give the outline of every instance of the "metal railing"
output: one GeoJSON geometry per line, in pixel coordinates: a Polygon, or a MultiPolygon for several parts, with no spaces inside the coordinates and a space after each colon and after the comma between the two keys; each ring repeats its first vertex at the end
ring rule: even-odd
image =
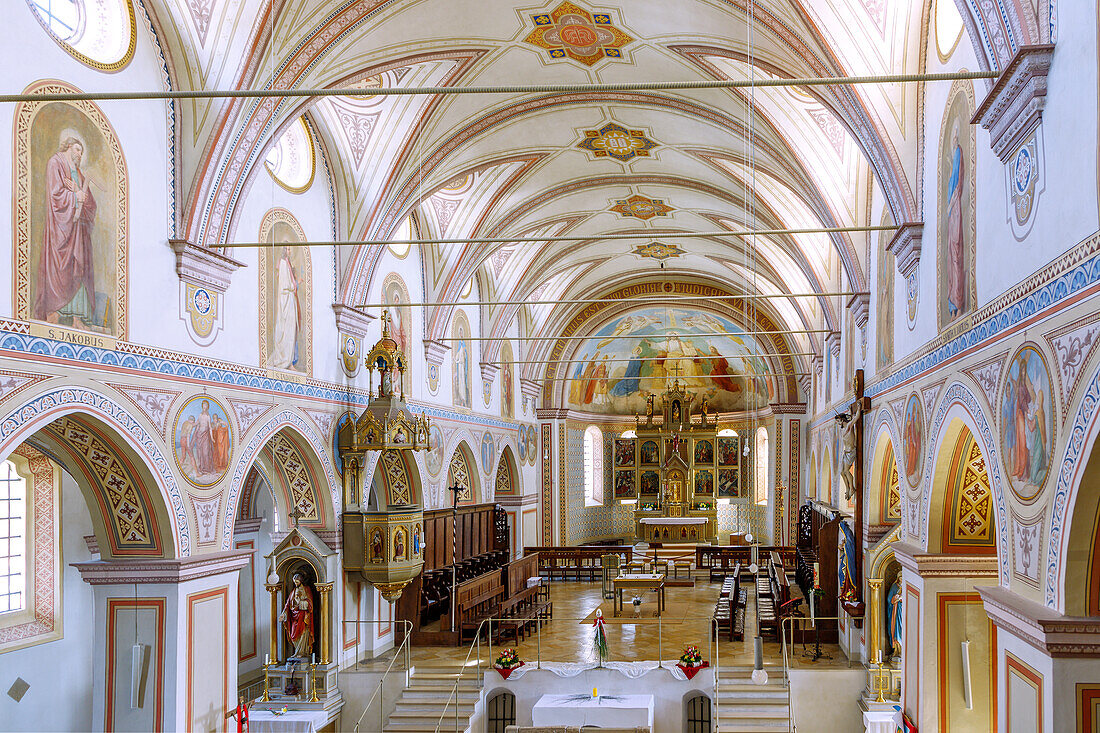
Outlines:
{"type": "MultiPolygon", "coordinates": [[[[358,718],[354,726],[354,732],[358,733],[360,725],[374,701],[376,696],[379,696],[389,676],[394,664],[398,658],[403,656],[405,663],[405,687],[409,685],[410,663],[410,652],[409,647],[411,639],[412,622],[407,620],[398,620],[406,625],[404,637],[400,645],[395,650],[392,658],[367,703],[362,714],[358,718]]],[[[379,731],[385,730],[383,697],[379,697],[378,703],[379,715],[379,731]]],[[[357,646],[356,669],[358,669],[358,648],[357,646]]],[[[358,621],[349,623],[371,623],[358,621]]]]}
{"type": "MultiPolygon", "coordinates": [[[[790,693],[790,677],[789,656],[787,644],[787,631],[789,622],[791,631],[791,642],[793,646],[793,625],[795,621],[807,624],[812,628],[816,627],[817,622],[826,621],[839,621],[841,617],[829,617],[817,616],[813,617],[789,616],[782,619],[780,629],[782,645],[784,670],[784,682],[788,691],[788,732],[791,733],[795,730],[792,700],[790,693]]],[[[850,653],[848,657],[850,668],[850,653]]]]}
{"type": "Polygon", "coordinates": [[[458,696],[458,690],[464,673],[470,662],[470,656],[477,648],[476,677],[480,689],[482,680],[480,664],[481,654],[481,633],[486,624],[490,619],[484,619],[479,624],[475,632],[475,639],[471,643],[470,648],[463,663],[460,667],[454,684],[435,728],[435,732],[439,733],[453,698],[455,702],[455,723],[454,727],[455,733],[460,733],[459,720],[460,706],[458,696]]]}
{"type": "MultiPolygon", "coordinates": [[[[361,625],[376,626],[391,625],[403,625],[405,630],[404,635],[407,639],[410,634],[413,625],[411,621],[406,619],[395,619],[393,620],[343,620],[342,623],[345,627],[350,624],[358,626],[361,625]]],[[[360,633],[357,638],[355,649],[355,671],[360,671],[361,651],[360,644],[364,635],[360,633]]],[[[406,653],[406,671],[409,666],[409,660],[408,653],[406,653]]]]}

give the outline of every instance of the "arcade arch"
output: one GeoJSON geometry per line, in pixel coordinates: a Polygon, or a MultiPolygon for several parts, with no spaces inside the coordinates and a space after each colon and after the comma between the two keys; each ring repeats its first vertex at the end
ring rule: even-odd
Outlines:
{"type": "Polygon", "coordinates": [[[462,440],[456,446],[449,463],[446,488],[457,486],[461,487],[458,500],[459,505],[477,504],[481,499],[482,495],[477,464],[472,451],[466,441],[462,440]]]}

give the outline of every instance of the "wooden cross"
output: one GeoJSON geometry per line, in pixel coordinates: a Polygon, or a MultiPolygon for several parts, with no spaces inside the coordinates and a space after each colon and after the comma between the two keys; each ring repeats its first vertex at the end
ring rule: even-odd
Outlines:
{"type": "Polygon", "coordinates": [[[297,529],[299,526],[300,519],[304,516],[297,504],[295,504],[289,516],[290,516],[294,524],[294,528],[297,529]]]}

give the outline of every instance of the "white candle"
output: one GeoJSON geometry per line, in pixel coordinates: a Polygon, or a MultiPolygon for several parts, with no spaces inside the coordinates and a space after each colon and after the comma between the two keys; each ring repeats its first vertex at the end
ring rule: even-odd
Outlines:
{"type": "Polygon", "coordinates": [[[316,664],[316,654],[314,653],[312,654],[311,655],[311,662],[312,664],[316,664]]]}
{"type": "Polygon", "coordinates": [[[269,654],[265,654],[265,665],[269,665],[270,663],[270,656],[269,654]]]}

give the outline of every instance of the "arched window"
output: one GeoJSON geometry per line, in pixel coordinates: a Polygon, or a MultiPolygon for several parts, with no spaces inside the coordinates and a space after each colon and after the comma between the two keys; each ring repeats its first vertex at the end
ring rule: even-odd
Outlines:
{"type": "Polygon", "coordinates": [[[510,692],[502,691],[489,698],[486,708],[487,718],[486,733],[504,733],[507,726],[516,724],[515,705],[515,696],[510,692]]]}
{"type": "Polygon", "coordinates": [[[14,463],[5,460],[0,466],[0,614],[21,611],[26,605],[27,557],[27,482],[16,470],[14,463]]]}
{"type": "Polygon", "coordinates": [[[125,66],[132,57],[136,46],[136,17],[131,0],[28,0],[28,4],[45,31],[71,55],[86,65],[101,71],[115,71],[125,66]]]}
{"type": "Polygon", "coordinates": [[[685,733],[710,733],[712,729],[712,707],[710,698],[703,693],[689,698],[685,705],[685,724],[684,729],[685,733]]]}
{"type": "Polygon", "coordinates": [[[408,243],[409,241],[414,239],[414,223],[411,216],[405,219],[396,229],[390,239],[394,242],[407,242],[405,244],[392,243],[388,245],[390,252],[397,258],[402,259],[408,255],[412,245],[408,243]]]}
{"type": "Polygon", "coordinates": [[[755,438],[754,493],[754,500],[756,504],[762,505],[767,503],[767,482],[769,443],[767,428],[759,427],[755,438]]]}
{"type": "Polygon", "coordinates": [[[584,473],[585,506],[603,505],[604,501],[603,482],[603,459],[602,432],[597,426],[589,426],[584,434],[583,449],[584,473]]]}
{"type": "Polygon", "coordinates": [[[289,192],[297,194],[303,193],[311,187],[315,173],[315,158],[313,140],[304,118],[300,117],[285,130],[268,151],[264,164],[267,171],[278,184],[289,192]]]}

